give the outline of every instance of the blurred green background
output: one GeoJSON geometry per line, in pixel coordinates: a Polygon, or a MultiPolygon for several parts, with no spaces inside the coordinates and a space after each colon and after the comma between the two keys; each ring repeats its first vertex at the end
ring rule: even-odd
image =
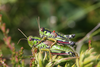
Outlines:
{"type": "MultiPolygon", "coordinates": [[[[31,48],[28,45],[27,41],[25,40],[20,41],[18,45],[17,46],[17,42],[22,38],[26,38],[18,31],[18,28],[22,30],[28,37],[30,35],[35,36],[39,36],[39,32],[38,25],[36,19],[39,15],[40,19],[40,26],[43,27],[47,28],[51,30],[54,30],[61,33],[66,34],[76,34],[76,37],[73,39],[72,40],[76,42],[83,38],[86,34],[92,30],[100,21],[100,4],[99,0],[0,0],[1,7],[0,14],[2,14],[2,22],[6,23],[6,27],[10,29],[9,36],[13,37],[12,38],[12,42],[14,42],[17,50],[19,50],[19,48],[23,46],[26,54],[30,54],[31,52],[30,53],[31,48]]],[[[92,42],[92,47],[94,47],[96,52],[100,53],[100,33],[99,33],[91,38],[92,42]]],[[[4,55],[10,54],[9,53],[9,52],[4,50],[8,50],[3,43],[3,35],[1,31],[0,32],[0,47],[2,47],[4,55]]],[[[88,49],[88,41],[86,41],[82,47],[82,49],[83,51],[87,49],[88,49]]]]}

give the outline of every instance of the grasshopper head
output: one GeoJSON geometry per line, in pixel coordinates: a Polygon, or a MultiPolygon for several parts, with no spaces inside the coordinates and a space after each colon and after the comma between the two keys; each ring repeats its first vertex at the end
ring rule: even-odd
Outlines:
{"type": "Polygon", "coordinates": [[[44,34],[45,29],[42,27],[42,29],[41,27],[39,31],[40,33],[41,38],[44,34]]]}
{"type": "Polygon", "coordinates": [[[38,37],[29,36],[27,39],[29,46],[32,47],[36,46],[36,45],[38,42],[39,41],[42,39],[38,37]]]}
{"type": "Polygon", "coordinates": [[[35,46],[34,37],[33,36],[29,36],[27,39],[29,45],[31,48],[34,44],[35,46]]]}
{"type": "Polygon", "coordinates": [[[42,27],[41,29],[40,27],[39,33],[40,31],[40,35],[41,37],[45,36],[49,37],[47,36],[51,36],[51,31],[47,29],[42,27]]]}

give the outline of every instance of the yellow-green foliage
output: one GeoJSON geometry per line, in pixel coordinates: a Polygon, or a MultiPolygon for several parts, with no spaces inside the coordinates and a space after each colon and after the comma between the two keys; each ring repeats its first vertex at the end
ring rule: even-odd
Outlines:
{"type": "MultiPolygon", "coordinates": [[[[90,49],[85,51],[86,52],[82,52],[81,51],[80,56],[77,62],[75,63],[78,63],[77,67],[92,67],[96,66],[99,60],[97,59],[100,59],[99,57],[100,55],[97,55],[96,52],[93,51],[93,48],[90,49]]],[[[100,63],[100,62],[99,61],[99,63],[100,63]]]]}
{"type": "Polygon", "coordinates": [[[54,55],[52,56],[52,60],[50,60],[49,54],[46,52],[44,53],[40,51],[37,53],[35,53],[35,55],[34,59],[35,57],[34,64],[32,64],[32,66],[37,67],[52,67],[57,66],[58,67],[62,66],[69,67],[73,66],[74,67],[74,65],[76,57],[66,57],[54,55]],[[63,64],[65,65],[62,65],[63,64]]]}

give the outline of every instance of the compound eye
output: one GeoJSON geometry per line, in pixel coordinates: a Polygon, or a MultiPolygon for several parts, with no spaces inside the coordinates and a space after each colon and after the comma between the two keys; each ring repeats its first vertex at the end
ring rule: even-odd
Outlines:
{"type": "Polygon", "coordinates": [[[44,31],[44,28],[43,27],[39,30],[44,31]]]}
{"type": "Polygon", "coordinates": [[[29,37],[29,41],[32,41],[32,39],[33,38],[29,37]]]}

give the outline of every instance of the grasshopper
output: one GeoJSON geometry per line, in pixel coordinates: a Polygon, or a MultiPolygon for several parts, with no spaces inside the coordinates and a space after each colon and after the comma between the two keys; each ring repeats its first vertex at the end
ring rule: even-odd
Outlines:
{"type": "Polygon", "coordinates": [[[75,44],[75,42],[71,41],[68,40],[75,37],[75,34],[69,35],[65,35],[58,33],[54,31],[53,32],[46,28],[42,28],[44,27],[40,28],[39,17],[38,18],[37,22],[38,24],[40,37],[42,37],[46,36],[48,38],[55,38],[57,41],[57,43],[61,43],[65,45],[69,45],[74,46],[75,44]]]}
{"type": "Polygon", "coordinates": [[[66,35],[59,33],[58,33],[54,31],[53,32],[50,30],[46,28],[42,28],[44,27],[40,28],[39,27],[39,32],[41,37],[44,37],[42,36],[47,35],[49,37],[56,37],[64,39],[70,39],[75,37],[75,34],[70,35],[66,35]]]}
{"type": "MultiPolygon", "coordinates": [[[[44,39],[37,37],[30,36],[27,38],[27,40],[30,47],[34,48],[34,49],[38,49],[39,51],[48,51],[49,52],[50,59],[52,61],[52,54],[56,54],[56,55],[66,55],[66,56],[71,56],[71,57],[78,57],[77,53],[70,46],[67,45],[60,45],[56,43],[54,44],[55,43],[48,39],[44,41],[44,39]],[[38,42],[42,41],[41,43],[38,42]],[[53,47],[52,44],[54,44],[53,47]],[[39,44],[38,44],[39,43],[39,44]],[[52,47],[51,46],[52,46],[52,47]]],[[[34,56],[35,56],[35,55],[34,56]]]]}
{"type": "Polygon", "coordinates": [[[58,43],[54,43],[52,39],[53,38],[49,38],[45,40],[45,37],[42,38],[30,36],[28,37],[19,29],[18,29],[27,39],[29,46],[35,49],[37,49],[41,51],[48,51],[51,59],[51,54],[63,55],[74,56],[75,58],[76,54],[75,52],[70,46],[64,45],[59,45],[58,43]],[[52,45],[53,44],[55,45],[52,45]],[[51,48],[51,46],[52,46],[52,47],[51,48]]]}
{"type": "Polygon", "coordinates": [[[62,55],[66,55],[75,56],[75,54],[72,48],[69,47],[71,46],[64,45],[60,45],[56,43],[54,44],[54,42],[49,39],[45,40],[42,39],[42,38],[30,36],[27,38],[28,43],[30,47],[37,48],[44,51],[48,51],[54,54],[62,55]],[[54,45],[52,47],[51,46],[53,43],[54,45]],[[40,43],[38,42],[43,41],[40,43]],[[37,44],[38,43],[40,44],[37,44]]]}

